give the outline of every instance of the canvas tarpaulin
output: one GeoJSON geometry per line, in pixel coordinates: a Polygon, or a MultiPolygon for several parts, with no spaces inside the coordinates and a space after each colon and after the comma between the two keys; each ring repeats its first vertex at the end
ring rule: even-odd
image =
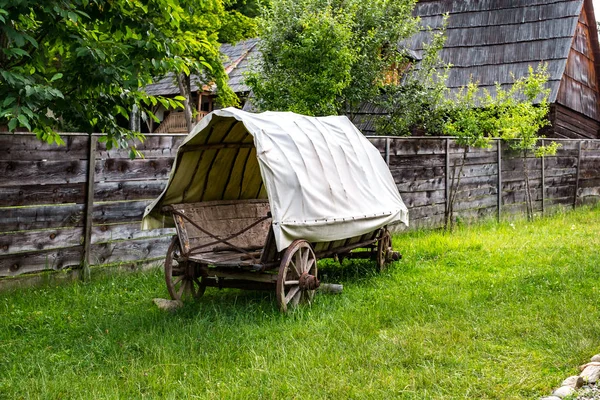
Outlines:
{"type": "Polygon", "coordinates": [[[343,239],[374,231],[386,225],[408,224],[408,212],[402,200],[389,170],[379,152],[356,128],[346,116],[310,117],[287,112],[268,112],[255,114],[232,108],[213,111],[199,123],[180,146],[166,187],[162,194],[147,207],[142,223],[143,230],[173,225],[171,218],[165,219],[160,210],[164,205],[219,200],[263,199],[268,198],[272,215],[272,224],[278,251],[286,248],[294,239],[303,239],[313,242],[324,242],[343,239]]]}

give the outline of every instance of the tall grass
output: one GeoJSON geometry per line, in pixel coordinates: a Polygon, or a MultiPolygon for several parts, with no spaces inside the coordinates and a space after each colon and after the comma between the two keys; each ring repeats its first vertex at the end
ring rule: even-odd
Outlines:
{"type": "Polygon", "coordinates": [[[196,398],[284,398],[521,399],[546,395],[581,364],[600,351],[600,312],[597,305],[600,285],[600,208],[579,210],[532,222],[520,221],[464,227],[453,233],[416,231],[394,237],[394,245],[405,257],[379,276],[371,262],[346,262],[343,269],[326,262],[320,267],[327,280],[344,284],[343,295],[318,295],[315,304],[288,315],[279,315],[273,293],[209,289],[201,300],[174,313],[159,311],[150,299],[168,296],[159,270],[137,274],[117,274],[94,279],[89,283],[0,293],[0,398],[158,398],[173,399],[196,398]]]}

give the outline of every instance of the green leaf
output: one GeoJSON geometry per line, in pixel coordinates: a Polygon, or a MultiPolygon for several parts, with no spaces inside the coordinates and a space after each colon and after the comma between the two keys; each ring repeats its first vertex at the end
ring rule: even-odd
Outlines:
{"type": "Polygon", "coordinates": [[[14,118],[10,120],[8,124],[8,128],[9,132],[13,132],[16,127],[18,122],[16,118],[14,118]]]}
{"type": "Polygon", "coordinates": [[[5,108],[9,106],[15,102],[16,100],[16,98],[12,96],[9,96],[5,98],[2,104],[2,107],[5,108]]]}
{"type": "Polygon", "coordinates": [[[62,78],[63,76],[63,74],[61,73],[57,73],[51,78],[50,82],[53,82],[57,80],[62,78]]]}
{"type": "Polygon", "coordinates": [[[17,118],[21,126],[25,127],[30,131],[32,130],[28,120],[26,116],[23,114],[19,114],[17,118]]]}

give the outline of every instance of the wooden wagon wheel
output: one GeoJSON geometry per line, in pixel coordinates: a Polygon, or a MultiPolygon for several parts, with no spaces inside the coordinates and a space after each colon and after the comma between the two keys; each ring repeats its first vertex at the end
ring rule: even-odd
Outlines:
{"type": "Polygon", "coordinates": [[[181,260],[182,254],[179,239],[175,235],[167,251],[165,262],[165,279],[167,288],[170,295],[173,300],[197,299],[203,295],[206,287],[205,283],[200,275],[197,267],[195,263],[185,260],[181,260]]]}
{"type": "Polygon", "coordinates": [[[377,242],[377,255],[376,259],[378,272],[382,272],[385,269],[388,262],[389,254],[391,250],[392,243],[391,242],[391,236],[388,230],[384,229],[380,237],[377,242]]]}
{"type": "Polygon", "coordinates": [[[312,301],[315,291],[319,287],[319,282],[317,278],[317,260],[311,245],[306,240],[295,240],[286,250],[281,260],[276,287],[277,300],[281,311],[285,313],[288,309],[295,308],[300,302],[308,302],[312,301]]]}

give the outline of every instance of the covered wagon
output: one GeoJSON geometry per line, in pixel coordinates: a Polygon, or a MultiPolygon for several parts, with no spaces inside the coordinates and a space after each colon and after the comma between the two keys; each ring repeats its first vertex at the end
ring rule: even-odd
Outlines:
{"type": "Polygon", "coordinates": [[[318,286],[317,259],[331,257],[373,257],[380,269],[397,255],[391,248],[390,230],[408,223],[408,213],[388,168],[378,150],[343,116],[311,117],[285,112],[248,113],[234,108],[227,108],[210,113],[201,121],[180,146],[165,190],[146,210],[142,224],[143,230],[174,225],[177,233],[167,252],[165,263],[165,277],[168,290],[173,299],[202,296],[206,286],[275,290],[280,309],[284,311],[312,298],[318,286]]]}

